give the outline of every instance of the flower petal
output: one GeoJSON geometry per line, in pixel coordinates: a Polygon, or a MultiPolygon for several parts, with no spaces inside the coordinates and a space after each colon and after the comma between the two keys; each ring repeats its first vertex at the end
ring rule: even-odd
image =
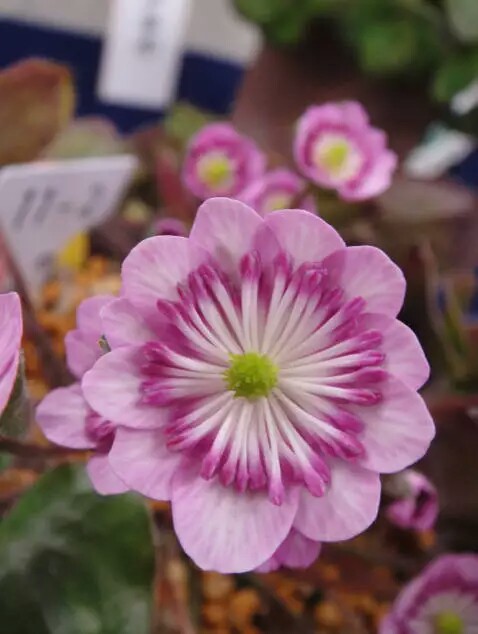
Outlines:
{"type": "Polygon", "coordinates": [[[158,427],[165,421],[165,409],[140,404],[140,387],[142,380],[139,370],[138,355],[141,347],[133,346],[127,346],[113,350],[101,357],[92,368],[83,378],[82,387],[86,399],[94,410],[106,419],[114,421],[116,424],[139,429],[153,429],[158,427]]]}
{"type": "Polygon", "coordinates": [[[96,341],[100,338],[103,333],[101,324],[100,315],[102,308],[115,299],[113,295],[98,295],[85,299],[79,306],[77,312],[77,328],[83,333],[86,338],[96,341]]]}
{"type": "Polygon", "coordinates": [[[116,432],[115,438],[109,454],[109,460],[113,469],[130,488],[148,497],[158,500],[169,500],[171,496],[171,480],[182,456],[168,450],[162,433],[157,431],[136,431],[119,427],[116,432]]]}
{"type": "Polygon", "coordinates": [[[267,560],[259,566],[254,569],[254,572],[259,573],[265,573],[265,574],[276,571],[282,566],[275,556],[273,556],[267,560]]]}
{"type": "Polygon", "coordinates": [[[122,269],[123,295],[137,308],[153,319],[157,316],[156,304],[158,299],[177,300],[177,284],[185,281],[189,273],[208,260],[207,252],[187,238],[175,236],[156,236],[144,240],[134,247],[123,263],[122,269]]]}
{"type": "Polygon", "coordinates": [[[288,536],[281,545],[275,554],[275,558],[284,566],[292,568],[307,568],[316,560],[319,555],[321,548],[320,542],[311,540],[297,530],[292,528],[288,536]]]}
{"type": "Polygon", "coordinates": [[[242,256],[254,248],[257,234],[263,223],[261,216],[248,206],[240,201],[221,197],[207,199],[199,208],[190,235],[190,239],[208,251],[220,264],[225,271],[231,274],[236,272],[242,256]]]}
{"type": "Polygon", "coordinates": [[[352,184],[346,183],[339,191],[341,197],[347,201],[356,201],[369,199],[377,196],[383,193],[390,187],[398,161],[398,157],[394,152],[383,150],[380,155],[380,159],[375,162],[372,170],[357,184],[352,184]]]}
{"type": "Polygon", "coordinates": [[[90,458],[86,466],[87,473],[96,491],[102,495],[109,495],[123,493],[129,490],[123,481],[119,479],[111,467],[109,462],[108,455],[98,453],[90,458]]]}
{"type": "Polygon", "coordinates": [[[345,101],[339,104],[339,107],[346,122],[351,128],[358,129],[368,128],[369,124],[369,118],[367,113],[363,106],[359,102],[353,101],[345,101]]]}
{"type": "Polygon", "coordinates": [[[291,490],[281,506],[273,505],[264,492],[238,493],[235,489],[223,486],[216,481],[207,481],[198,476],[194,470],[179,469],[173,481],[172,507],[174,527],[183,548],[199,567],[206,570],[215,570],[222,573],[233,573],[244,572],[254,569],[270,558],[289,533],[296,512],[298,501],[296,488],[291,490]]]}
{"type": "Polygon", "coordinates": [[[136,345],[150,341],[154,338],[154,333],[143,320],[140,314],[126,298],[120,298],[115,300],[103,308],[101,312],[101,317],[103,328],[103,332],[110,347],[114,348],[126,345],[136,345]]]}
{"type": "Polygon", "coordinates": [[[393,473],[406,468],[421,458],[426,452],[435,434],[435,427],[431,416],[422,398],[415,391],[393,376],[389,376],[385,382],[379,385],[383,396],[382,401],[375,406],[364,408],[354,408],[366,425],[360,437],[366,451],[366,455],[361,463],[365,467],[381,473],[393,473]]]}
{"type": "Polygon", "coordinates": [[[53,443],[76,449],[86,449],[95,447],[95,443],[86,434],[86,417],[91,411],[84,398],[80,384],[76,383],[68,387],[55,389],[44,398],[36,409],[36,419],[46,437],[53,443]]]}
{"type": "Polygon", "coordinates": [[[380,622],[379,629],[379,634],[400,634],[400,629],[394,620],[393,615],[389,614],[384,617],[384,619],[380,622]]]}
{"type": "Polygon", "coordinates": [[[408,469],[396,476],[397,495],[401,496],[386,507],[386,516],[392,523],[404,529],[429,530],[435,525],[439,511],[439,506],[437,490],[428,478],[421,473],[413,469],[408,469]]]}
{"type": "Polygon", "coordinates": [[[373,522],[377,515],[381,489],[379,475],[359,466],[339,460],[331,462],[332,477],[330,488],[322,498],[315,497],[304,488],[301,492],[299,506],[294,526],[306,536],[315,541],[339,541],[352,538],[367,529],[373,522]]]}
{"type": "Polygon", "coordinates": [[[383,336],[383,341],[381,347],[386,356],[384,364],[384,368],[411,388],[418,389],[429,379],[430,368],[422,348],[414,332],[403,323],[387,316],[375,313],[366,313],[358,318],[358,325],[365,330],[378,330],[383,336]]]}
{"type": "Polygon", "coordinates": [[[375,247],[369,246],[355,246],[336,252],[326,259],[324,263],[328,270],[331,283],[340,285],[345,292],[347,300],[357,297],[361,297],[367,301],[367,312],[380,313],[395,317],[398,313],[403,303],[406,287],[405,279],[402,272],[383,251],[375,247]]]}
{"type": "Polygon", "coordinates": [[[23,328],[21,306],[20,299],[17,293],[12,292],[0,295],[0,414],[8,403],[15,381],[17,374],[19,359],[19,351],[23,328]]]}
{"type": "Polygon", "coordinates": [[[333,227],[315,215],[303,210],[293,209],[295,210],[284,210],[273,212],[267,215],[264,220],[266,227],[270,228],[277,238],[281,247],[293,256],[297,265],[306,262],[318,262],[338,250],[343,250],[345,245],[342,239],[333,227]]]}
{"type": "Polygon", "coordinates": [[[68,332],[65,337],[65,343],[67,363],[68,367],[75,377],[79,379],[91,368],[102,353],[99,343],[99,337],[95,340],[91,341],[91,339],[85,338],[83,332],[77,329],[68,332]]]}

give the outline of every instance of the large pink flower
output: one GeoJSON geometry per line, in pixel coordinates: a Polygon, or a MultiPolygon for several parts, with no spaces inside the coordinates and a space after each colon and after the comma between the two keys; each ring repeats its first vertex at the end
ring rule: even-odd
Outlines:
{"type": "Polygon", "coordinates": [[[402,304],[405,288],[403,275],[384,253],[374,247],[347,247],[335,230],[315,215],[299,210],[277,211],[262,217],[240,201],[219,198],[208,200],[200,207],[189,238],[163,236],[146,239],[124,261],[122,298],[107,305],[102,312],[104,333],[113,351],[101,357],[83,379],[84,395],[97,413],[120,424],[109,456],[112,467],[130,487],[158,500],[171,500],[175,529],[186,552],[203,568],[235,573],[259,567],[274,555],[293,529],[313,542],[348,539],[366,529],[376,516],[380,493],[379,473],[402,470],[425,453],[435,431],[428,411],[416,390],[428,377],[428,365],[414,334],[395,318],[402,304]],[[131,306],[142,319],[135,319],[131,306]]]}
{"type": "Polygon", "coordinates": [[[387,140],[384,132],[370,126],[367,114],[361,105],[355,102],[343,102],[310,107],[299,120],[294,144],[295,159],[300,171],[313,182],[324,188],[335,189],[343,200],[355,201],[371,198],[384,192],[390,185],[392,177],[397,165],[397,156],[387,148],[387,140]]]}
{"type": "Polygon", "coordinates": [[[10,293],[0,294],[0,415],[3,411],[9,402],[17,374],[20,355],[20,349],[23,327],[21,305],[19,297],[14,291],[10,293]]]}
{"type": "Polygon", "coordinates": [[[102,331],[100,316],[100,310],[113,299],[109,296],[96,296],[82,302],[77,311],[77,329],[68,333],[65,340],[68,366],[79,381],[68,387],[55,389],[46,396],[37,408],[36,419],[48,439],[60,445],[75,449],[93,450],[93,456],[88,460],[87,471],[94,487],[99,493],[106,494],[120,493],[128,489],[111,468],[107,456],[113,441],[115,430],[115,425],[94,411],[84,399],[80,381],[86,371],[90,369],[102,353],[100,342],[102,331]]]}
{"type": "MultiPolygon", "coordinates": [[[[305,183],[303,179],[290,170],[281,168],[268,172],[251,183],[238,197],[241,200],[252,207],[261,215],[274,211],[291,207],[296,200],[304,190],[305,183]]],[[[316,211],[316,205],[313,197],[307,194],[300,202],[300,206],[305,209],[312,212],[316,211]]]]}
{"type": "Polygon", "coordinates": [[[478,634],[478,555],[444,555],[428,566],[421,575],[411,582],[401,593],[395,603],[391,612],[381,624],[380,634],[478,634]]]}
{"type": "Polygon", "coordinates": [[[183,179],[186,187],[200,199],[221,195],[235,197],[255,179],[263,174],[265,167],[265,158],[263,154],[251,139],[241,135],[230,124],[222,123],[214,123],[204,127],[192,138],[187,151],[183,168],[183,179]]]}

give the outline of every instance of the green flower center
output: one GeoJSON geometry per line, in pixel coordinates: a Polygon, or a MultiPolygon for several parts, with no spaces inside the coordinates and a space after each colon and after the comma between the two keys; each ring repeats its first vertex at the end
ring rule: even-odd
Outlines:
{"type": "Polygon", "coordinates": [[[268,395],[277,383],[278,369],[267,356],[262,356],[253,352],[242,354],[238,354],[230,355],[231,361],[229,369],[225,371],[225,379],[229,389],[235,392],[235,397],[245,397],[252,400],[268,395]]]}
{"type": "Polygon", "coordinates": [[[232,175],[232,168],[231,163],[226,156],[214,156],[212,157],[205,157],[198,168],[200,179],[208,186],[212,188],[219,187],[226,184],[230,179],[232,175]]]}
{"type": "Polygon", "coordinates": [[[276,194],[268,197],[266,201],[264,206],[266,212],[270,212],[283,209],[287,209],[291,203],[291,196],[286,194],[276,194]]]}
{"type": "Polygon", "coordinates": [[[465,630],[464,631],[463,621],[456,613],[452,612],[442,612],[436,616],[435,621],[435,630],[436,634],[464,634],[465,630]]]}
{"type": "Polygon", "coordinates": [[[350,150],[349,144],[345,141],[337,141],[332,143],[327,147],[323,148],[319,155],[319,159],[320,163],[324,168],[332,173],[337,173],[343,168],[348,158],[350,150]]]}

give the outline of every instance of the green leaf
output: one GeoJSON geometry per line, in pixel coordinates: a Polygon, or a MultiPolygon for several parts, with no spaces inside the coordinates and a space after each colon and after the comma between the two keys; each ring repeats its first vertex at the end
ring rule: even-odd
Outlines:
{"type": "Polygon", "coordinates": [[[236,8],[248,19],[260,25],[264,30],[265,35],[270,41],[283,45],[292,44],[300,39],[309,21],[316,16],[330,8],[330,0],[235,0],[236,8]]]}
{"type": "Polygon", "coordinates": [[[451,27],[457,37],[464,42],[471,42],[478,41],[478,4],[477,0],[446,0],[445,5],[451,27]]]}
{"type": "Polygon", "coordinates": [[[99,117],[84,117],[74,121],[57,135],[43,153],[44,157],[50,159],[62,159],[96,157],[102,157],[120,154],[125,151],[121,137],[113,125],[106,119],[99,117]]]}
{"type": "Polygon", "coordinates": [[[1,452],[3,453],[0,453],[0,472],[2,472],[11,467],[14,461],[14,456],[11,454],[5,453],[1,452]]]}
{"type": "Polygon", "coordinates": [[[163,122],[163,127],[167,135],[173,137],[181,143],[181,145],[185,145],[194,134],[207,124],[213,122],[213,117],[207,113],[185,102],[180,102],[173,107],[163,122]]]}
{"type": "Polygon", "coordinates": [[[433,88],[433,92],[434,96],[438,101],[447,102],[456,94],[470,85],[478,76],[478,48],[475,48],[462,51],[446,60],[442,66],[437,71],[434,79],[433,88]]]}
{"type": "Polygon", "coordinates": [[[415,21],[405,16],[400,17],[390,17],[371,22],[362,27],[357,37],[359,54],[361,65],[366,72],[381,74],[395,73],[404,71],[416,73],[427,67],[438,54],[439,46],[438,35],[431,26],[420,21],[415,21]]]}
{"type": "Polygon", "coordinates": [[[0,525],[0,630],[9,634],[151,634],[152,585],[154,561],[148,514],[140,500],[129,496],[101,497],[93,493],[82,466],[64,465],[47,474],[24,495],[0,525]]]}
{"type": "Polygon", "coordinates": [[[17,376],[7,405],[0,417],[0,434],[7,437],[16,438],[21,437],[28,427],[30,416],[30,405],[26,389],[25,381],[24,362],[23,357],[21,356],[18,368],[17,376]]]}

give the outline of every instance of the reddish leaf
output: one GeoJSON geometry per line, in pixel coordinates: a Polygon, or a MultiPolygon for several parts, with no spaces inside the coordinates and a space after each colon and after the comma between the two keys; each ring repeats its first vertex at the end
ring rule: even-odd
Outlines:
{"type": "Polygon", "coordinates": [[[29,161],[35,159],[52,140],[60,129],[69,121],[73,113],[75,100],[71,74],[65,66],[42,59],[29,59],[14,65],[0,73],[0,128],[2,132],[0,136],[0,165],[29,161]]]}

